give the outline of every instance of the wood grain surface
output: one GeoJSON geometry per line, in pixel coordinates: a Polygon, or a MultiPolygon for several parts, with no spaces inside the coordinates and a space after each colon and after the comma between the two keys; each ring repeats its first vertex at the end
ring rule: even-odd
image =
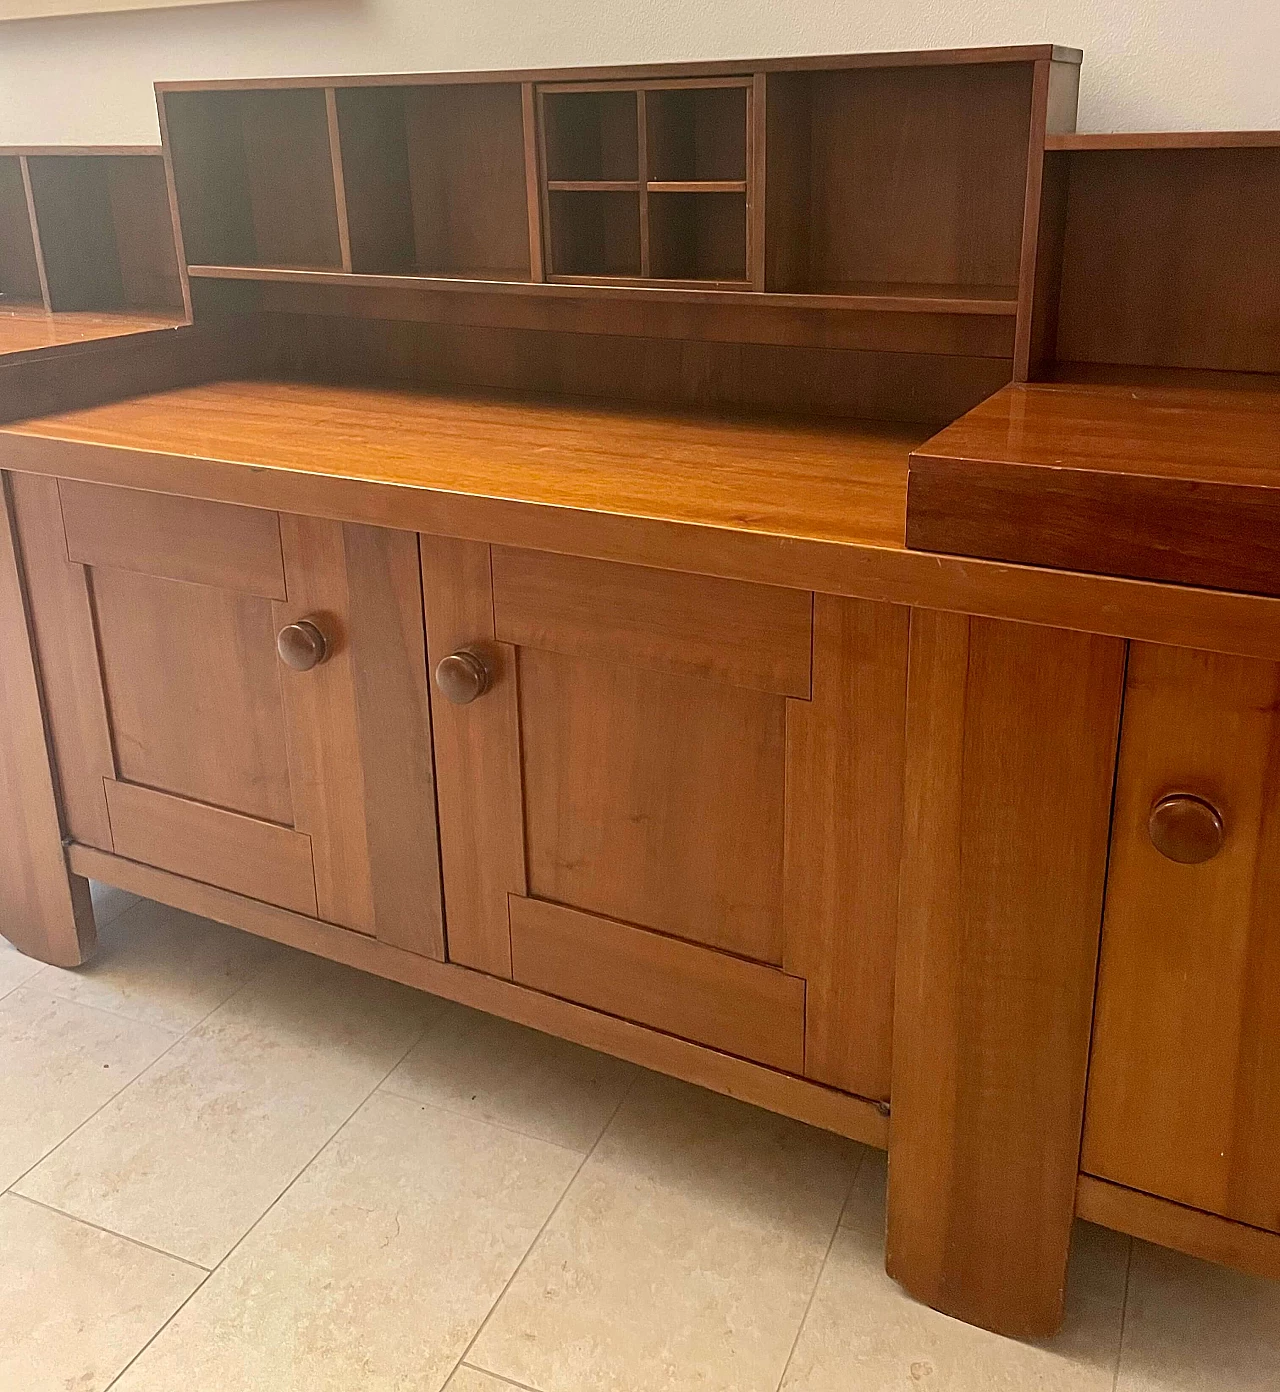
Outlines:
{"type": "Polygon", "coordinates": [[[1061,1325],[1079,1156],[1125,649],[1113,639],[918,610],[912,615],[902,873],[896,966],[887,1268],[917,1299],[1012,1338],[1046,1337],[1061,1325]]]}
{"type": "Polygon", "coordinates": [[[1275,1100],[1280,1087],[1280,760],[1280,666],[1146,644],[1133,646],[1129,665],[1082,1169],[1096,1176],[1259,1228],[1280,1232],[1280,1135],[1275,1124],[1275,1100]],[[1147,826],[1153,804],[1173,792],[1202,797],[1220,813],[1226,835],[1220,852],[1201,864],[1179,864],[1158,853],[1147,826]]]}

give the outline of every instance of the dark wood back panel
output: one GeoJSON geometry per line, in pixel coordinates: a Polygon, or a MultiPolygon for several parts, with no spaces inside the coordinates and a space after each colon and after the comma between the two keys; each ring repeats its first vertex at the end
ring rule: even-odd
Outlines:
{"type": "Polygon", "coordinates": [[[24,302],[41,300],[41,287],[32,224],[30,218],[20,156],[2,156],[0,160],[0,308],[7,300],[24,302]]]}
{"type": "Polygon", "coordinates": [[[1011,379],[1010,359],[712,342],[368,319],[273,315],[277,370],[285,375],[326,379],[421,383],[620,400],[679,408],[841,416],[943,424],[970,409],[1011,379]]]}
{"type": "Polygon", "coordinates": [[[1052,156],[1069,164],[1057,346],[1057,360],[1173,368],[1280,372],[1280,147],[1251,145],[1242,147],[1085,149],[1052,156]]]}

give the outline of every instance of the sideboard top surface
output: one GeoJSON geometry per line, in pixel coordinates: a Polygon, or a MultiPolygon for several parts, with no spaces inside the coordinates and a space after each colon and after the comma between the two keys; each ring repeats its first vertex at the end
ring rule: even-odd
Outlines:
{"type": "Polygon", "coordinates": [[[931,432],[928,425],[689,414],[521,395],[234,379],[182,388],[8,426],[0,435],[39,438],[436,491],[577,510],[882,547],[902,548],[908,452],[931,432]]]}
{"type": "Polygon", "coordinates": [[[1088,383],[1038,383],[1008,386],[937,434],[920,453],[930,458],[1032,467],[1067,468],[1215,483],[1252,484],[1280,488],[1280,383],[1259,375],[1256,389],[1224,389],[1198,385],[1156,385],[1088,383]]]}

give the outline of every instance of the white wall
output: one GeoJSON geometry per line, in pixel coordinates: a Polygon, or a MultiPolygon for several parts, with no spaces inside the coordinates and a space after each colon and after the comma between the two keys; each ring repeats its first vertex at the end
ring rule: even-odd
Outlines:
{"type": "Polygon", "coordinates": [[[244,3],[0,24],[0,143],[149,143],[158,138],[151,82],[160,79],[533,67],[1053,41],[1086,50],[1079,127],[1084,130],[1280,128],[1280,0],[632,0],[248,0],[244,3]]]}

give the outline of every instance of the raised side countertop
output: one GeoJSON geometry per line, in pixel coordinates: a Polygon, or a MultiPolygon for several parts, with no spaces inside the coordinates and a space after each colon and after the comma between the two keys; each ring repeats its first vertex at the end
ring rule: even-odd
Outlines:
{"type": "Polygon", "coordinates": [[[1259,378],[1227,389],[1194,384],[1043,383],[1007,387],[913,452],[908,490],[907,543],[917,549],[1280,596],[1280,391],[1275,379],[1259,378]]]}
{"type": "Polygon", "coordinates": [[[135,334],[172,329],[187,322],[184,315],[152,311],[125,311],[95,312],[83,311],[49,312],[39,305],[7,303],[0,299],[0,358],[12,358],[18,355],[135,334]]]}
{"type": "Polygon", "coordinates": [[[1280,658],[1280,600],[922,552],[904,546],[908,455],[931,435],[930,427],[880,422],[682,414],[593,402],[503,394],[246,379],[208,382],[0,427],[0,467],[473,539],[1233,652],[1280,658]]]}

